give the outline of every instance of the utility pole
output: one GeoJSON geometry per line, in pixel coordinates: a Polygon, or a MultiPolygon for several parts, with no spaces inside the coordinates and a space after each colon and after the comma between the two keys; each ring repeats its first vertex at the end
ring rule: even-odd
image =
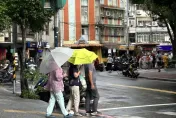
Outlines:
{"type": "Polygon", "coordinates": [[[129,40],[129,0],[127,0],[126,3],[126,23],[127,21],[126,26],[126,34],[127,48],[127,54],[129,54],[130,41],[129,40]]]}
{"type": "Polygon", "coordinates": [[[59,25],[58,19],[59,15],[59,10],[56,10],[54,17],[54,47],[58,47],[61,46],[57,44],[59,43],[60,44],[58,40],[59,39],[58,36],[58,31],[59,27],[58,29],[59,25]]]}

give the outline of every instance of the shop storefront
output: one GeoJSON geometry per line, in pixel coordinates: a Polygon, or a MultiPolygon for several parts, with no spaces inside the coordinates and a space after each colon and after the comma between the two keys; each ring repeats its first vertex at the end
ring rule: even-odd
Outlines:
{"type": "MultiPolygon", "coordinates": [[[[119,47],[119,56],[121,56],[127,52],[128,46],[126,45],[119,45],[118,49],[119,47]]],[[[129,54],[132,55],[134,54],[135,46],[136,45],[130,45],[129,48],[129,54]]]]}

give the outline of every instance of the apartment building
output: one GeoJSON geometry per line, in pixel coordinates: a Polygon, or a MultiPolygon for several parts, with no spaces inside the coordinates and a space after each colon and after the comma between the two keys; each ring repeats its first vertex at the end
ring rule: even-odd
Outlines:
{"type": "Polygon", "coordinates": [[[103,57],[107,57],[108,53],[108,49],[110,49],[109,52],[111,52],[113,48],[114,49],[116,50],[118,44],[124,43],[124,13],[125,9],[123,0],[68,0],[64,8],[61,10],[60,15],[60,20],[61,38],[63,41],[63,46],[69,46],[67,47],[77,48],[84,47],[88,49],[93,51],[99,55],[100,59],[101,61],[103,57]]]}
{"type": "Polygon", "coordinates": [[[169,43],[169,36],[167,32],[167,28],[164,25],[157,21],[153,21],[155,20],[149,15],[149,11],[144,11],[141,6],[142,5],[130,4],[129,7],[129,37],[130,43],[132,43],[138,46],[141,46],[142,50],[145,51],[155,51],[156,49],[156,45],[162,44],[165,43],[169,43]]]}

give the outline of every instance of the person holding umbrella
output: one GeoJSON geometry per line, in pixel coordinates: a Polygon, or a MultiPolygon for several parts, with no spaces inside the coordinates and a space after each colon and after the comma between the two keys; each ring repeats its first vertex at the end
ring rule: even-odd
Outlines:
{"type": "Polygon", "coordinates": [[[49,55],[45,56],[41,63],[40,68],[40,72],[44,74],[49,74],[48,81],[45,87],[46,89],[50,91],[50,98],[48,108],[47,106],[46,118],[56,118],[52,114],[55,103],[57,101],[60,107],[61,111],[64,116],[64,118],[67,118],[72,117],[72,114],[69,114],[65,107],[64,99],[63,95],[64,87],[63,78],[67,76],[63,71],[61,67],[72,55],[73,54],[73,50],[69,48],[59,47],[51,51],[49,55]]]}
{"type": "Polygon", "coordinates": [[[74,111],[76,116],[83,116],[77,111],[79,110],[80,96],[80,89],[79,87],[81,83],[80,82],[80,77],[79,79],[80,72],[77,66],[78,65],[75,65],[71,63],[70,62],[70,66],[68,72],[69,81],[70,91],[70,96],[69,101],[67,105],[66,109],[70,112],[73,105],[74,103],[74,111]]]}
{"type": "Polygon", "coordinates": [[[101,114],[101,113],[97,111],[99,96],[98,90],[96,84],[96,70],[94,64],[94,62],[98,57],[95,53],[84,48],[82,49],[75,49],[72,56],[71,57],[68,61],[73,64],[75,65],[79,65],[84,64],[85,74],[85,78],[87,83],[86,98],[85,111],[86,109],[86,116],[92,115],[93,116],[97,116],[95,115],[101,114]],[[91,110],[91,106],[90,101],[93,100],[93,107],[91,110]]]}
{"type": "Polygon", "coordinates": [[[56,117],[50,114],[52,114],[55,103],[57,101],[60,107],[61,111],[64,116],[64,118],[67,118],[72,117],[72,114],[69,114],[65,108],[64,97],[63,98],[63,93],[62,93],[64,90],[63,78],[67,76],[63,71],[62,68],[59,68],[49,73],[49,78],[46,86],[45,87],[46,89],[50,91],[50,97],[49,104],[47,108],[46,118],[54,118],[56,117]]]}

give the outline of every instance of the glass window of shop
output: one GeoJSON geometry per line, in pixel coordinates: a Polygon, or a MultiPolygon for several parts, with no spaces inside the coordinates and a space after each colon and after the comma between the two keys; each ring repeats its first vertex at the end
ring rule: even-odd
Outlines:
{"type": "Polygon", "coordinates": [[[137,39],[138,43],[144,42],[143,41],[143,35],[142,34],[138,34],[137,37],[137,39]]]}
{"type": "Polygon", "coordinates": [[[108,48],[104,47],[101,48],[102,54],[102,58],[107,58],[108,56],[108,48]]]}

